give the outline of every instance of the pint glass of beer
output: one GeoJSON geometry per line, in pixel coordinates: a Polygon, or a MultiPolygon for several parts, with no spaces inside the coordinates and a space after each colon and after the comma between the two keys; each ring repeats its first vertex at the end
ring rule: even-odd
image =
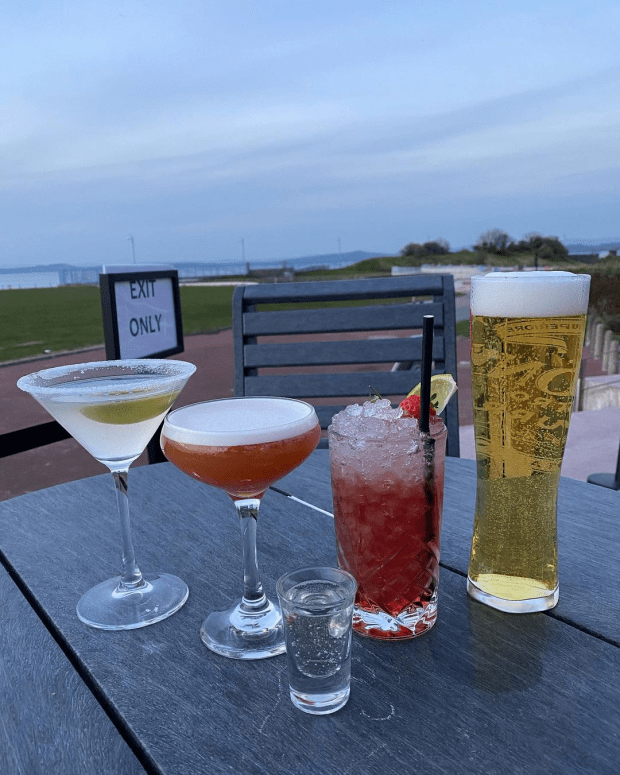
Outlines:
{"type": "Polygon", "coordinates": [[[556,606],[558,599],[556,508],[559,479],[584,339],[590,280],[589,275],[545,271],[536,272],[495,272],[471,278],[471,364],[477,470],[476,510],[467,586],[470,596],[488,605],[505,612],[522,613],[545,610],[556,606]]]}

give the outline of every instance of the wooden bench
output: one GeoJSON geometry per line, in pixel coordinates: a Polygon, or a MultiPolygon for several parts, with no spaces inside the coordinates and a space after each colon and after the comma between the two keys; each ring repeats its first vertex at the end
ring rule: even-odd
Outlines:
{"type": "MultiPolygon", "coordinates": [[[[423,315],[434,314],[433,373],[457,374],[454,282],[452,276],[436,274],[384,278],[238,286],[233,297],[233,328],[235,371],[235,396],[278,395],[308,400],[315,405],[322,429],[327,429],[333,415],[354,401],[366,400],[373,390],[394,401],[400,401],[420,380],[421,336],[411,334],[421,330],[423,315]]],[[[453,399],[445,410],[444,421],[448,428],[447,455],[459,457],[458,402],[453,399]]],[[[324,437],[320,446],[328,444],[324,437]]]]}
{"type": "Polygon", "coordinates": [[[5,433],[0,435],[0,458],[6,457],[70,438],[71,436],[56,420],[5,433]]]}

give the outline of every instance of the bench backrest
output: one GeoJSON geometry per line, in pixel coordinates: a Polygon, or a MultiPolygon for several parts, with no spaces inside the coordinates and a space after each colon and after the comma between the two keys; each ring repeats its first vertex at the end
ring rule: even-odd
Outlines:
{"type": "MultiPolygon", "coordinates": [[[[427,314],[434,315],[433,373],[457,374],[454,282],[452,276],[436,274],[370,279],[276,283],[238,286],[233,297],[233,325],[235,372],[235,395],[271,395],[305,399],[315,405],[322,429],[326,429],[333,415],[349,403],[367,400],[373,389],[397,404],[420,380],[422,318],[427,314]]],[[[455,396],[449,403],[443,416],[449,432],[447,454],[459,457],[458,403],[455,396]]]]}
{"type": "Polygon", "coordinates": [[[0,458],[6,457],[67,439],[72,437],[57,421],[54,420],[0,435],[0,458]]]}
{"type": "MultiPolygon", "coordinates": [[[[73,437],[56,420],[47,422],[13,431],[0,434],[0,459],[41,447],[73,437]]],[[[150,464],[167,461],[161,450],[159,444],[159,429],[147,446],[148,460],[150,464]]]]}

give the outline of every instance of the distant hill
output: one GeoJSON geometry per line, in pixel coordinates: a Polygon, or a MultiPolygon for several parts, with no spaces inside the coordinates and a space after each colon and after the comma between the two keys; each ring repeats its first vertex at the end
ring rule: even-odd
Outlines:
{"type": "MultiPolygon", "coordinates": [[[[386,256],[390,253],[377,251],[373,252],[359,250],[345,253],[334,253],[275,259],[251,259],[244,263],[237,261],[232,262],[188,261],[178,261],[158,262],[163,265],[172,266],[181,270],[194,270],[199,269],[206,274],[211,270],[216,274],[227,274],[244,273],[247,264],[254,268],[264,268],[281,267],[285,264],[290,267],[297,269],[306,268],[313,266],[327,266],[331,268],[351,265],[370,258],[386,256]]],[[[58,272],[62,277],[74,271],[83,272],[87,270],[97,273],[101,270],[101,265],[92,266],[74,265],[66,263],[43,265],[1,268],[2,273],[58,272]]],[[[136,269],[140,268],[141,264],[137,262],[136,269]]],[[[155,262],[142,262],[151,265],[155,262]]],[[[112,261],[108,266],[114,266],[112,261]]]]}
{"type": "MultiPolygon", "coordinates": [[[[385,256],[391,254],[384,252],[371,252],[359,250],[345,253],[337,253],[323,254],[283,259],[277,262],[273,261],[265,262],[272,265],[285,263],[296,268],[307,267],[310,265],[317,265],[338,266],[354,264],[367,259],[372,258],[385,256]]],[[[259,264],[264,263],[260,261],[249,261],[250,265],[259,264]]]]}
{"type": "Polygon", "coordinates": [[[587,243],[578,243],[566,244],[565,246],[570,254],[579,254],[598,253],[611,250],[620,250],[620,241],[615,242],[587,243]]]}

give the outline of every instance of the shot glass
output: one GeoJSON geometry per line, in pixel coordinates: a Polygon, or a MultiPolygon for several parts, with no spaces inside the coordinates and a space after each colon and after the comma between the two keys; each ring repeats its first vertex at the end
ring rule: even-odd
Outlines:
{"type": "Polygon", "coordinates": [[[310,567],[286,573],[277,581],[277,591],[283,615],[291,702],[299,709],[309,714],[322,715],[333,713],[345,705],[350,693],[352,620],[354,599],[357,585],[353,576],[346,571],[325,567],[310,567]]]}

